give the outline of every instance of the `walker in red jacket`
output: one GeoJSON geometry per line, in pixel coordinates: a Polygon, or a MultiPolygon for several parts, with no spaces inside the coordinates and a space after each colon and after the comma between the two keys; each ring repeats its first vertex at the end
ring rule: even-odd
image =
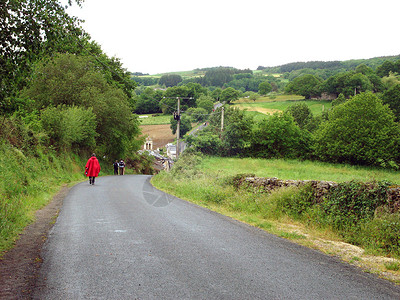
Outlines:
{"type": "Polygon", "coordinates": [[[95,181],[95,179],[98,175],[101,169],[100,165],[97,158],[96,159],[96,155],[93,153],[92,155],[87,162],[87,163],[85,167],[85,174],[88,178],[89,176],[89,184],[90,184],[94,185],[95,181]]]}

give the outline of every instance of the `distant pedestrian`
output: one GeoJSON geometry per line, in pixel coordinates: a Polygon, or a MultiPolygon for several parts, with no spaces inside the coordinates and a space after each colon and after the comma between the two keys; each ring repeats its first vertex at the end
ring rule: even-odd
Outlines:
{"type": "Polygon", "coordinates": [[[119,164],[117,159],[113,164],[114,170],[114,175],[118,175],[118,172],[119,164]]]}
{"type": "Polygon", "coordinates": [[[124,161],[121,159],[119,163],[119,175],[124,175],[125,165],[124,161]]]}
{"type": "Polygon", "coordinates": [[[91,157],[89,158],[85,167],[85,174],[88,178],[89,176],[89,184],[94,185],[95,181],[95,178],[99,176],[98,175],[101,169],[97,157],[96,159],[96,155],[93,153],[91,157]]]}

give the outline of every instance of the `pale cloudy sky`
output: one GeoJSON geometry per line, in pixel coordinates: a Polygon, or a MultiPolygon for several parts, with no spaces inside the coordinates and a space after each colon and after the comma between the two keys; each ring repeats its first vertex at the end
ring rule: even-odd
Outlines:
{"type": "Polygon", "coordinates": [[[400,0],[371,1],[367,0],[248,0],[243,1],[221,0],[85,0],[82,9],[74,5],[68,12],[85,20],[83,27],[108,55],[120,58],[124,66],[128,71],[154,74],[167,72],[192,70],[196,68],[227,66],[255,69],[259,66],[274,66],[292,62],[318,60],[330,61],[367,58],[400,54],[399,23],[400,0]]]}

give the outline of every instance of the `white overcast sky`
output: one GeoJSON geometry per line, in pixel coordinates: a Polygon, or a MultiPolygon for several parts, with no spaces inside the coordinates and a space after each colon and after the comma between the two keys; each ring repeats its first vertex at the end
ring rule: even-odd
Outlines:
{"type": "Polygon", "coordinates": [[[124,68],[131,72],[140,72],[152,74],[179,71],[188,71],[197,68],[224,66],[255,69],[259,66],[275,66],[291,62],[320,60],[324,61],[358,59],[362,59],[400,54],[399,22],[400,0],[383,0],[379,1],[365,0],[247,0],[243,1],[221,0],[85,0],[82,8],[75,6],[67,10],[71,14],[85,20],[83,27],[108,55],[120,58],[124,68]]]}

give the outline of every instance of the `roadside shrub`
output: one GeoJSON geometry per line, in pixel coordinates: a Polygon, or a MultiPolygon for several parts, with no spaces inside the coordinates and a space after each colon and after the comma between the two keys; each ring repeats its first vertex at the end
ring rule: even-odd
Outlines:
{"type": "Polygon", "coordinates": [[[72,145],[80,146],[83,148],[94,147],[95,143],[96,129],[96,118],[92,111],[92,108],[88,108],[59,106],[60,107],[49,107],[43,110],[41,115],[43,127],[56,147],[69,149],[72,145]]]}
{"type": "Polygon", "coordinates": [[[196,136],[190,135],[186,136],[185,140],[195,151],[199,151],[202,153],[210,155],[221,155],[222,142],[217,134],[210,134],[212,133],[205,131],[207,130],[203,130],[196,136]]]}
{"type": "Polygon", "coordinates": [[[364,183],[353,181],[341,183],[336,187],[332,188],[326,198],[321,204],[321,208],[324,212],[328,222],[333,228],[349,238],[356,237],[360,227],[367,221],[371,221],[377,208],[384,205],[387,201],[386,196],[386,191],[390,183],[386,182],[380,182],[364,183]]]}
{"type": "Polygon", "coordinates": [[[280,193],[280,197],[271,196],[271,201],[275,201],[274,206],[276,210],[285,214],[295,219],[301,219],[304,213],[305,213],[315,204],[314,191],[310,184],[298,187],[283,188],[288,191],[280,193]]]}
{"type": "Polygon", "coordinates": [[[174,163],[174,165],[170,172],[171,175],[176,178],[188,178],[201,174],[197,167],[201,160],[202,159],[201,154],[194,152],[196,153],[190,152],[192,153],[183,153],[180,157],[178,161],[174,163]]]}
{"type": "Polygon", "coordinates": [[[371,249],[377,250],[379,252],[384,252],[384,254],[390,254],[400,256],[400,216],[399,212],[394,214],[385,214],[381,216],[378,216],[368,223],[362,226],[362,243],[367,247],[371,249]]]}
{"type": "Polygon", "coordinates": [[[368,92],[355,96],[341,105],[335,106],[328,116],[328,121],[322,123],[315,134],[315,142],[314,144],[316,156],[323,160],[333,162],[382,166],[382,162],[388,162],[395,161],[399,158],[400,128],[399,124],[395,122],[393,113],[387,105],[383,105],[381,100],[374,94],[368,92]]]}
{"type": "Polygon", "coordinates": [[[252,144],[252,152],[257,157],[270,158],[274,157],[281,158],[283,157],[288,158],[307,157],[310,152],[311,140],[311,135],[306,131],[302,131],[296,124],[293,118],[290,114],[275,114],[259,124],[258,128],[255,132],[252,144]]]}

